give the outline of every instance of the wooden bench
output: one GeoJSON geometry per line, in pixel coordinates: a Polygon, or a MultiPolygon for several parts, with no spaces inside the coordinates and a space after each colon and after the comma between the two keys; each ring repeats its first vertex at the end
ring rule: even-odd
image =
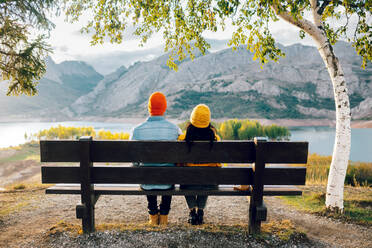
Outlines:
{"type": "Polygon", "coordinates": [[[209,142],[199,141],[194,143],[190,152],[186,143],[177,141],[96,141],[89,137],[82,137],[79,141],[63,140],[40,141],[41,162],[79,162],[80,166],[67,165],[61,166],[41,166],[42,183],[58,184],[47,189],[46,194],[81,194],[81,204],[76,206],[76,217],[82,219],[83,233],[95,232],[94,206],[100,195],[194,195],[233,196],[250,196],[249,219],[249,233],[259,233],[261,222],[267,219],[267,210],[263,200],[263,196],[293,195],[301,195],[302,191],[295,185],[305,185],[306,168],[278,165],[265,167],[265,164],[280,164],[307,163],[308,142],[273,142],[256,140],[252,141],[227,141],[215,142],[211,148],[209,142]],[[254,163],[253,166],[243,165],[218,168],[213,167],[140,167],[100,165],[92,165],[96,162],[115,163],[132,162],[155,163],[184,163],[189,162],[204,163],[211,162],[234,163],[254,163]],[[219,189],[194,191],[190,190],[182,190],[177,187],[173,190],[157,191],[142,191],[137,184],[216,184],[220,185],[219,189]],[[251,185],[250,190],[244,191],[233,190],[233,185],[251,185]],[[57,185],[59,184],[73,184],[71,185],[57,185]]]}

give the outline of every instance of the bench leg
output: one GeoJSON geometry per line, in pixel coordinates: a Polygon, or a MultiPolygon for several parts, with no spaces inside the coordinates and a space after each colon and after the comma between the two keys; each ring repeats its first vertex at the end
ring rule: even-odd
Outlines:
{"type": "Polygon", "coordinates": [[[91,203],[85,203],[76,206],[76,217],[80,219],[82,219],[82,225],[83,233],[86,234],[90,233],[95,232],[95,216],[94,201],[89,202],[91,203]]]}
{"type": "Polygon", "coordinates": [[[254,140],[256,152],[256,160],[252,168],[254,172],[254,183],[252,186],[252,193],[250,198],[249,219],[249,234],[256,234],[260,233],[261,229],[261,221],[266,220],[267,211],[265,206],[263,202],[263,193],[264,187],[263,183],[265,166],[265,154],[267,149],[266,145],[266,141],[255,138],[254,140]]]}
{"type": "Polygon", "coordinates": [[[252,197],[250,199],[249,216],[249,233],[252,234],[256,234],[260,233],[260,230],[261,222],[262,221],[258,220],[256,213],[257,213],[255,204],[254,203],[252,197]]]}
{"type": "Polygon", "coordinates": [[[249,215],[249,233],[252,234],[259,234],[261,231],[261,222],[266,220],[267,218],[267,208],[263,202],[263,200],[261,205],[256,205],[254,201],[252,196],[250,200],[249,215]]]}
{"type": "Polygon", "coordinates": [[[83,233],[88,233],[95,232],[95,225],[94,210],[94,206],[90,205],[92,206],[87,206],[87,215],[86,217],[82,219],[83,233]]]}
{"type": "Polygon", "coordinates": [[[94,232],[95,230],[94,212],[94,208],[96,201],[96,197],[94,193],[94,187],[92,181],[91,169],[93,166],[91,159],[91,149],[92,137],[81,137],[79,141],[80,145],[80,170],[81,192],[81,199],[82,205],[77,207],[77,216],[82,218],[82,222],[83,230],[84,234],[94,232]]]}

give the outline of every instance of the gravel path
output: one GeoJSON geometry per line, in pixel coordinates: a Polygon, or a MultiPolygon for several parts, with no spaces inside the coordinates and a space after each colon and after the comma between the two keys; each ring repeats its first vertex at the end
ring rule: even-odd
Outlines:
{"type": "Polygon", "coordinates": [[[326,243],[332,247],[372,247],[372,228],[353,224],[345,223],[328,218],[300,212],[283,204],[279,198],[273,197],[269,197],[264,201],[267,203],[268,207],[269,220],[287,219],[291,220],[294,224],[305,232],[309,238],[326,243]]]}

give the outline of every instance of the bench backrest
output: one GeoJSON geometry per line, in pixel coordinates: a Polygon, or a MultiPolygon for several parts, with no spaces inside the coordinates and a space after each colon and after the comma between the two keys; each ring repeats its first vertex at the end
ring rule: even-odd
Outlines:
{"type": "Polygon", "coordinates": [[[265,163],[278,164],[307,163],[308,142],[279,142],[227,141],[215,142],[211,148],[209,142],[201,141],[195,142],[190,150],[185,142],[175,141],[94,141],[88,138],[84,138],[79,141],[40,141],[41,157],[41,162],[80,162],[80,167],[74,166],[42,166],[42,183],[82,183],[87,172],[90,183],[119,183],[136,184],[140,183],[161,184],[253,184],[255,180],[255,171],[265,174],[262,183],[268,185],[303,185],[305,181],[306,168],[302,167],[292,167],[278,166],[265,168],[265,163]],[[201,163],[215,162],[228,163],[255,163],[256,167],[213,168],[201,167],[197,168],[193,167],[138,167],[140,168],[110,166],[104,165],[92,166],[93,162],[133,162],[156,163],[184,163],[188,162],[201,163]]]}

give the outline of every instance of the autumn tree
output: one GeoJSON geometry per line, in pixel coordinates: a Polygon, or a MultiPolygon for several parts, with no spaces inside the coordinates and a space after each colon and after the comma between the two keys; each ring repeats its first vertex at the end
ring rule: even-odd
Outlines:
{"type": "Polygon", "coordinates": [[[182,60],[188,55],[193,59],[195,47],[204,53],[210,46],[203,36],[206,31],[217,32],[224,29],[228,20],[235,29],[228,44],[234,47],[243,44],[254,54],[254,59],[264,64],[270,60],[276,61],[284,54],[277,45],[270,29],[270,23],[282,19],[299,28],[300,37],[308,35],[313,39],[328,70],[334,91],[336,112],[336,136],[327,189],[326,206],[335,210],[343,210],[343,188],[350,150],[351,131],[350,124],[350,107],[346,84],[342,68],[334,52],[332,45],[342,39],[352,43],[356,51],[362,58],[362,66],[366,66],[372,57],[371,44],[372,33],[370,20],[372,1],[364,0],[249,0],[242,1],[236,0],[187,0],[183,1],[173,0],[103,0],[97,1],[65,0],[65,8],[67,16],[73,21],[78,20],[81,15],[88,12],[91,17],[82,30],[86,32],[92,32],[92,44],[103,43],[107,37],[113,43],[120,43],[126,38],[122,36],[126,29],[132,25],[135,29],[134,33],[140,40],[140,44],[144,43],[155,33],[161,32],[165,41],[165,50],[170,52],[168,66],[177,69],[176,59],[182,60]]]}
{"type": "Polygon", "coordinates": [[[51,51],[49,46],[46,42],[47,32],[53,27],[53,23],[48,20],[47,13],[54,7],[56,1],[52,0],[36,0],[32,1],[22,0],[0,0],[0,82],[5,81],[9,83],[7,95],[16,95],[20,94],[33,95],[37,92],[36,86],[39,80],[46,70],[44,60],[47,54],[51,51]],[[37,36],[35,31],[39,31],[37,36]]]}

